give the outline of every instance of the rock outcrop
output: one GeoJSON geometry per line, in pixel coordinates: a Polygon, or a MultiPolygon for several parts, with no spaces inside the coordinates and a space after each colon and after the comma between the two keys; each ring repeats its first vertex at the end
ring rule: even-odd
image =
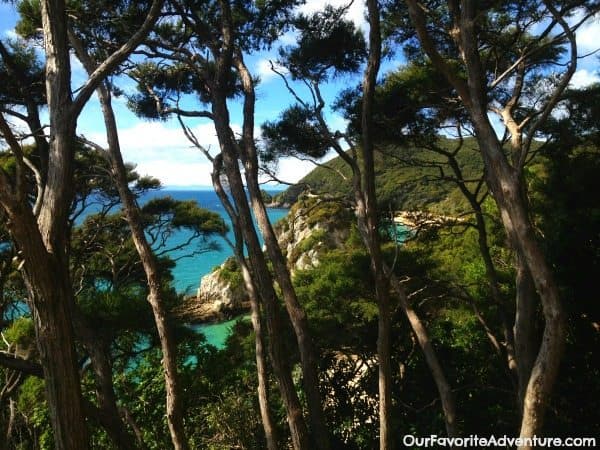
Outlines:
{"type": "Polygon", "coordinates": [[[196,296],[188,297],[184,302],[175,312],[182,320],[192,322],[202,322],[221,321],[248,311],[250,307],[248,295],[245,289],[236,263],[233,258],[229,258],[220,266],[202,278],[196,296]]]}
{"type": "Polygon", "coordinates": [[[277,230],[279,244],[287,258],[291,272],[317,267],[319,263],[319,257],[325,252],[342,245],[348,237],[352,218],[352,212],[336,201],[318,197],[312,196],[299,199],[290,211],[285,221],[278,225],[277,230]]]}
{"type": "MultiPolygon", "coordinates": [[[[335,201],[316,197],[310,197],[299,200],[291,209],[287,217],[277,224],[276,229],[279,243],[287,259],[291,271],[304,270],[318,266],[320,256],[325,252],[340,246],[347,240],[353,216],[351,211],[335,201]]],[[[196,296],[190,297],[174,312],[180,319],[191,322],[205,322],[222,320],[248,311],[250,306],[241,274],[234,259],[230,258],[202,279],[196,296]]]]}

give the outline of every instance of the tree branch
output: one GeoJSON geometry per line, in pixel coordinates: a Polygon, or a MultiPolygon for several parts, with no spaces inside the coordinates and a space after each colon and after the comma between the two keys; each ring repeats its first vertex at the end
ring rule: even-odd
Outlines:
{"type": "Polygon", "coordinates": [[[158,19],[164,0],[154,0],[144,22],[138,31],[124,44],[99,65],[96,68],[82,87],[77,96],[72,103],[70,113],[73,118],[77,117],[83,108],[89,98],[106,76],[125,60],[130,53],[142,42],[158,19]]]}

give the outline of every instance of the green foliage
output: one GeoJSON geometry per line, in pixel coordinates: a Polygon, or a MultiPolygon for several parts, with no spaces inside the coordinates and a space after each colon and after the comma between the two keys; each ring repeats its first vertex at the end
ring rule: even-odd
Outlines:
{"type": "Polygon", "coordinates": [[[319,225],[328,229],[349,227],[353,223],[354,219],[352,212],[344,203],[337,200],[328,198],[326,196],[322,198],[314,197],[304,197],[299,199],[291,209],[289,215],[293,218],[300,210],[306,225],[310,228],[319,225]]]}
{"type": "MultiPolygon", "coordinates": [[[[388,73],[376,88],[374,100],[373,133],[377,142],[394,146],[405,145],[410,142],[423,143],[435,139],[442,122],[458,120],[465,121],[465,112],[459,103],[447,101],[453,95],[445,78],[428,63],[414,62],[395,71],[388,73]]],[[[349,88],[339,95],[335,105],[336,109],[342,112],[349,123],[350,132],[361,135],[361,112],[362,93],[359,88],[349,88]]]]}
{"type": "Polygon", "coordinates": [[[169,197],[163,197],[150,200],[141,208],[148,224],[167,221],[174,229],[187,228],[200,233],[225,233],[227,228],[223,220],[219,214],[199,207],[195,201],[179,201],[169,197]]]}
{"type": "Polygon", "coordinates": [[[371,285],[368,256],[361,250],[337,250],[329,253],[321,259],[318,268],[297,272],[294,278],[297,294],[301,300],[309,316],[311,326],[316,330],[319,337],[319,347],[324,348],[335,348],[349,346],[356,348],[363,348],[371,343],[365,336],[364,327],[375,319],[377,309],[372,296],[372,292],[366,287],[371,285]]]}
{"type": "Polygon", "coordinates": [[[283,156],[307,156],[318,159],[324,156],[330,148],[330,143],[319,129],[318,123],[312,111],[304,106],[296,104],[283,111],[276,122],[263,122],[262,129],[263,148],[261,152],[261,159],[268,164],[283,156]]]}
{"type": "Polygon", "coordinates": [[[3,330],[4,339],[12,345],[16,345],[18,353],[22,352],[29,353],[35,346],[35,333],[33,321],[30,317],[20,317],[14,320],[13,320],[9,327],[3,330]]]}
{"type": "Polygon", "coordinates": [[[44,68],[33,47],[20,40],[9,40],[11,41],[1,43],[7,52],[8,60],[3,57],[0,60],[0,103],[5,107],[9,106],[16,107],[25,107],[26,103],[21,94],[23,87],[26,87],[30,100],[37,106],[45,104],[44,68]]]}
{"type": "Polygon", "coordinates": [[[235,258],[231,257],[225,261],[222,265],[214,269],[219,269],[219,279],[227,283],[231,286],[232,290],[242,286],[244,282],[242,274],[238,264],[235,258]]]}
{"type": "Polygon", "coordinates": [[[596,84],[585,89],[566,91],[563,102],[565,114],[549,122],[546,131],[551,138],[541,151],[544,157],[544,171],[540,170],[529,188],[533,195],[532,208],[538,215],[538,225],[544,237],[544,246],[555,272],[568,318],[568,333],[565,357],[556,389],[555,402],[555,413],[549,416],[549,426],[564,434],[581,435],[600,429],[600,425],[586,399],[599,395],[600,385],[591,381],[600,376],[600,367],[596,350],[600,344],[600,336],[596,327],[600,319],[600,309],[597,299],[596,279],[600,269],[600,202],[597,193],[600,188],[600,154],[600,85],[596,84]]]}
{"type": "Polygon", "coordinates": [[[268,192],[262,189],[261,188],[260,194],[261,192],[261,197],[264,203],[266,204],[270,204],[273,200],[273,196],[268,192]]]}
{"type": "Polygon", "coordinates": [[[289,69],[294,78],[312,80],[317,82],[324,81],[329,76],[338,76],[342,74],[355,72],[366,55],[366,45],[362,33],[355,27],[354,23],[344,18],[345,8],[337,8],[327,5],[322,11],[309,16],[301,15],[295,20],[294,25],[300,34],[297,44],[280,50],[280,62],[289,69]]]}
{"type": "MultiPolygon", "coordinates": [[[[427,211],[447,216],[457,216],[471,210],[455,183],[442,180],[437,165],[446,164],[445,157],[433,153],[425,148],[411,145],[390,147],[386,146],[380,147],[375,158],[376,186],[380,211],[397,210],[408,210],[427,211]]],[[[278,199],[283,202],[292,203],[299,199],[301,193],[308,187],[312,192],[341,197],[351,202],[352,198],[350,182],[351,176],[349,166],[338,157],[324,164],[330,168],[317,167],[296,184],[281,194],[278,199]],[[342,173],[346,179],[342,178],[338,173],[342,173]]],[[[479,179],[482,169],[481,157],[473,140],[465,139],[464,150],[457,154],[457,159],[462,169],[464,179],[479,179]]],[[[451,150],[456,144],[454,140],[439,138],[439,145],[443,148],[451,150]]]]}

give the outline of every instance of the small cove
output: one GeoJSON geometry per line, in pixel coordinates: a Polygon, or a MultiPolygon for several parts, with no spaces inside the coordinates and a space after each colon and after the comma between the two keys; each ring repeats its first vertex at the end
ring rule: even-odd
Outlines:
{"type": "MultiPolygon", "coordinates": [[[[200,279],[222,263],[234,253],[221,236],[215,236],[208,239],[218,243],[218,249],[204,252],[190,257],[190,249],[183,248],[167,253],[175,262],[175,266],[172,270],[173,284],[177,292],[184,295],[195,295],[200,283],[200,279]]],[[[214,190],[207,188],[194,190],[164,189],[149,192],[139,199],[140,206],[153,198],[169,196],[177,200],[193,200],[201,207],[217,213],[224,219],[230,230],[231,225],[230,221],[214,190]]],[[[218,323],[191,324],[190,328],[205,335],[207,343],[220,349],[224,347],[225,342],[237,320],[249,320],[250,315],[244,315],[218,323]]],[[[13,307],[4,312],[6,320],[11,320],[19,316],[28,314],[29,310],[25,302],[17,302],[13,307]]],[[[168,248],[176,247],[189,239],[190,232],[182,229],[174,232],[167,240],[168,248]]],[[[278,208],[268,208],[268,214],[273,224],[287,215],[288,209],[278,208]]],[[[86,215],[94,213],[96,208],[91,207],[77,220],[78,225],[82,222],[86,215]]],[[[234,240],[233,232],[229,231],[227,236],[230,241],[234,240]]],[[[272,191],[271,195],[279,191],[272,191]]]]}

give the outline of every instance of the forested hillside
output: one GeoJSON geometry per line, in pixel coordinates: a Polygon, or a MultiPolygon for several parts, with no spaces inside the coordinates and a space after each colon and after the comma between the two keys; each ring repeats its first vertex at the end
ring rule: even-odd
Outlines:
{"type": "MultiPolygon", "coordinates": [[[[447,215],[459,215],[469,210],[466,200],[461,194],[459,188],[451,181],[445,157],[428,149],[409,146],[401,147],[384,147],[377,150],[375,158],[375,170],[378,199],[384,211],[421,210],[447,215]]],[[[297,200],[299,193],[306,191],[351,199],[351,168],[339,157],[335,157],[321,167],[317,167],[296,184],[274,198],[275,203],[292,204],[297,200]]],[[[465,178],[476,180],[481,177],[481,157],[477,146],[472,138],[463,142],[464,150],[457,154],[457,159],[465,178]]],[[[448,139],[441,139],[439,145],[446,149],[451,149],[458,143],[448,139]]]]}
{"type": "Polygon", "coordinates": [[[591,0],[478,2],[472,1],[367,0],[339,6],[308,1],[184,0],[106,1],[22,0],[0,3],[0,450],[128,450],[255,449],[334,450],[496,446],[523,449],[559,446],[595,447],[600,430],[596,401],[600,396],[600,311],[595,283],[600,270],[600,91],[596,42],[600,4],[591,0]],[[185,258],[201,267],[218,247],[230,256],[213,270],[196,298],[177,291],[177,262],[185,258]],[[155,173],[179,187],[211,183],[207,204],[167,195],[155,173]],[[264,192],[265,181],[284,183],[308,161],[318,167],[274,200],[264,192]],[[242,312],[223,342],[216,342],[198,320],[220,320],[242,312]],[[273,202],[289,209],[288,216],[273,224],[273,202]]]}

